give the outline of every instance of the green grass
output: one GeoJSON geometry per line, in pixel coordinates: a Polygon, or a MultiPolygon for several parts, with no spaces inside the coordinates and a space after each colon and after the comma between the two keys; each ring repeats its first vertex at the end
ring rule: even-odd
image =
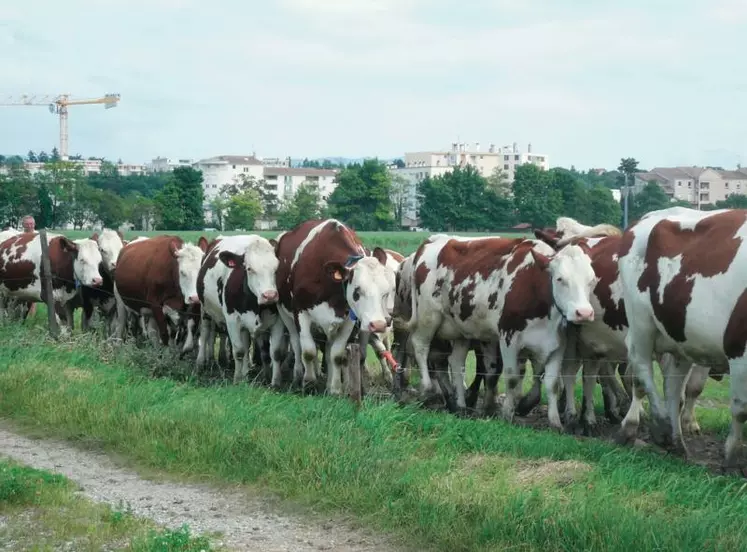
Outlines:
{"type": "MultiPolygon", "coordinates": [[[[370,248],[377,246],[395,250],[407,256],[414,251],[432,233],[422,232],[392,231],[390,232],[357,232],[364,244],[370,248]]],[[[200,236],[204,236],[210,240],[221,234],[226,235],[233,235],[237,232],[217,232],[183,231],[170,232],[166,231],[150,232],[138,232],[134,231],[124,233],[126,239],[132,239],[138,236],[151,236],[163,234],[171,234],[178,235],[189,242],[196,243],[200,236]]],[[[61,231],[70,238],[77,239],[91,236],[93,232],[89,231],[61,231]]],[[[267,238],[275,238],[280,231],[260,231],[256,233],[267,238]]],[[[526,237],[530,234],[514,233],[501,233],[502,237],[526,237]]],[[[474,233],[456,233],[465,236],[478,236],[486,234],[474,233]]]]}
{"type": "Polygon", "coordinates": [[[713,476],[703,468],[652,453],[506,424],[497,420],[469,420],[392,404],[366,403],[358,413],[347,400],[324,397],[300,397],[247,386],[201,387],[184,382],[147,378],[124,347],[119,354],[90,339],[58,344],[46,341],[42,327],[0,326],[0,413],[38,431],[79,440],[122,455],[142,469],[166,471],[180,477],[256,485],[320,509],[357,515],[368,524],[399,535],[419,549],[429,546],[441,550],[611,550],[652,549],[661,550],[746,549],[747,487],[741,479],[713,476]]]}
{"type": "Polygon", "coordinates": [[[92,502],[76,494],[77,487],[63,476],[27,467],[11,461],[0,459],[0,522],[0,547],[5,550],[51,550],[66,549],[79,551],[90,550],[127,550],[141,552],[191,552],[215,550],[206,537],[193,537],[186,526],[176,530],[160,530],[150,521],[137,518],[127,511],[92,502]]]}

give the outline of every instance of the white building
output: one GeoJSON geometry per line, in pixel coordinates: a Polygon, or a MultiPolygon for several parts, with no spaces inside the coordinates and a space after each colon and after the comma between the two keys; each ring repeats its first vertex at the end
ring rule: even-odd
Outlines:
{"type": "Polygon", "coordinates": [[[205,202],[207,203],[216,197],[224,186],[236,183],[237,179],[242,175],[246,177],[252,177],[258,181],[262,179],[264,175],[263,171],[265,167],[261,160],[254,156],[221,155],[200,160],[193,164],[193,168],[202,172],[203,178],[203,185],[205,202]]]}
{"type": "Polygon", "coordinates": [[[263,172],[263,177],[265,181],[265,189],[271,192],[282,201],[290,200],[302,184],[316,185],[322,198],[325,202],[336,186],[335,178],[337,174],[336,170],[308,168],[272,167],[266,166],[263,172]]]}
{"type": "Polygon", "coordinates": [[[164,172],[168,172],[178,167],[192,167],[195,161],[191,159],[177,159],[162,157],[157,157],[148,164],[148,171],[152,173],[164,172]]]}
{"type": "MultiPolygon", "coordinates": [[[[102,161],[98,159],[90,159],[86,160],[68,160],[67,163],[71,163],[80,166],[85,175],[96,174],[101,173],[102,161]]],[[[120,176],[140,175],[146,173],[146,166],[142,164],[115,163],[114,165],[120,176]]],[[[22,165],[31,175],[45,171],[45,163],[31,162],[26,162],[22,165]]],[[[7,173],[7,167],[0,167],[0,172],[7,173]]]]}
{"type": "Polygon", "coordinates": [[[402,223],[409,226],[417,222],[417,184],[427,177],[431,178],[445,174],[457,166],[464,167],[471,164],[483,177],[490,177],[497,167],[504,172],[509,183],[513,183],[516,167],[528,163],[534,164],[545,170],[549,170],[549,160],[547,155],[534,153],[530,143],[525,152],[521,152],[516,144],[497,148],[492,144],[483,152],[478,141],[474,145],[454,142],[449,150],[432,151],[405,153],[405,167],[393,169],[392,173],[406,179],[406,207],[402,223]]]}

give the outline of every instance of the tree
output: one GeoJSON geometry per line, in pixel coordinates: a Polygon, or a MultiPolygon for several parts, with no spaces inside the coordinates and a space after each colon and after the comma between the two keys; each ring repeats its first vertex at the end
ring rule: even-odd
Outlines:
{"type": "Polygon", "coordinates": [[[506,198],[511,196],[512,190],[508,175],[503,168],[497,166],[486,179],[488,188],[492,190],[497,196],[506,198]]]}
{"type": "Polygon", "coordinates": [[[392,175],[391,195],[391,199],[394,211],[394,219],[397,226],[401,225],[405,212],[414,209],[411,199],[410,192],[410,184],[406,178],[398,174],[392,175]]]}
{"type": "Polygon", "coordinates": [[[50,161],[55,162],[56,162],[61,160],[57,146],[53,147],[51,152],[50,161]]]}
{"type": "Polygon", "coordinates": [[[281,207],[278,213],[278,227],[282,229],[289,229],[293,228],[305,220],[325,218],[324,217],[320,193],[317,184],[303,183],[297,190],[293,197],[281,207]]]}
{"type": "Polygon", "coordinates": [[[38,162],[43,163],[45,163],[50,162],[50,158],[48,154],[44,151],[42,149],[37,156],[37,158],[38,162]]]}
{"type": "Polygon", "coordinates": [[[158,208],[154,200],[144,197],[137,193],[127,196],[125,203],[126,207],[125,211],[127,219],[132,223],[135,230],[142,231],[147,231],[152,229],[151,224],[158,214],[158,208]]]}
{"type": "Polygon", "coordinates": [[[261,199],[257,191],[253,189],[249,189],[232,196],[228,201],[228,206],[225,221],[227,227],[231,230],[250,230],[254,228],[255,221],[262,213],[262,208],[261,199]]]}
{"type": "Polygon", "coordinates": [[[337,176],[337,186],[328,199],[328,204],[330,215],[341,220],[356,230],[386,230],[394,227],[394,218],[391,194],[392,181],[390,173],[385,164],[376,159],[369,159],[360,164],[353,164],[342,170],[337,176]]]}
{"type": "Polygon", "coordinates": [[[58,228],[70,219],[70,208],[72,204],[75,189],[86,181],[82,168],[79,164],[66,161],[45,163],[44,170],[35,174],[34,178],[39,195],[40,213],[45,224],[37,221],[39,227],[46,226],[53,228],[58,228]]]}
{"type": "Polygon", "coordinates": [[[33,150],[30,150],[27,155],[26,160],[31,163],[35,163],[38,162],[38,158],[33,150]]]}
{"type": "Polygon", "coordinates": [[[716,204],[717,208],[721,209],[725,208],[732,209],[747,209],[747,196],[739,194],[730,194],[725,200],[717,201],[716,204]]]}
{"type": "Polygon", "coordinates": [[[621,158],[620,164],[618,168],[619,173],[622,175],[620,187],[628,186],[632,185],[632,176],[638,171],[638,167],[639,163],[635,158],[630,157],[628,158],[621,158]]]}
{"type": "Polygon", "coordinates": [[[584,222],[589,225],[594,225],[603,223],[617,225],[621,219],[622,211],[619,202],[615,200],[609,188],[600,185],[596,185],[587,191],[587,209],[588,217],[584,222]]]}
{"type": "Polygon", "coordinates": [[[393,163],[396,167],[396,168],[401,169],[406,167],[404,160],[398,158],[394,160],[393,163]]]}
{"type": "Polygon", "coordinates": [[[513,187],[514,201],[520,220],[531,224],[535,227],[542,227],[555,226],[556,219],[563,213],[563,196],[561,190],[553,187],[552,182],[552,175],[533,164],[527,163],[516,168],[513,187]]]}
{"type": "Polygon", "coordinates": [[[158,228],[161,230],[181,230],[185,229],[186,223],[186,217],[184,208],[182,204],[181,191],[175,179],[171,179],[166,185],[156,196],[154,201],[158,218],[158,228]]]}
{"type": "Polygon", "coordinates": [[[565,216],[571,217],[579,221],[587,221],[590,217],[587,189],[579,179],[571,172],[562,168],[554,168],[549,171],[552,187],[560,192],[563,205],[561,211],[565,216]]]}
{"type": "Polygon", "coordinates": [[[30,174],[21,164],[9,165],[7,174],[0,174],[0,218],[4,224],[8,224],[14,227],[18,226],[22,217],[28,214],[37,215],[38,200],[37,192],[30,174]]]}
{"type": "Polygon", "coordinates": [[[645,214],[649,212],[666,208],[671,206],[671,202],[669,197],[664,191],[656,182],[652,181],[647,184],[640,192],[632,196],[632,205],[629,206],[630,212],[630,221],[637,220],[645,214]]]}
{"type": "Polygon", "coordinates": [[[229,199],[222,194],[218,194],[208,203],[211,211],[214,225],[220,230],[224,230],[225,212],[229,205],[229,199]]]}

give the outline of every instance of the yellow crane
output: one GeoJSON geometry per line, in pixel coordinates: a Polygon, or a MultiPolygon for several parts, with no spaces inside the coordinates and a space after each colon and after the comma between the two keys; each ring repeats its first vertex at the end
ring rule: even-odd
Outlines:
{"type": "Polygon", "coordinates": [[[86,99],[70,99],[71,94],[61,94],[59,95],[22,95],[18,97],[10,97],[0,102],[0,106],[38,106],[47,105],[51,114],[59,114],[60,128],[60,140],[59,153],[62,160],[68,160],[68,107],[76,105],[103,104],[106,110],[115,107],[120,100],[120,94],[107,94],[102,97],[86,99]]]}

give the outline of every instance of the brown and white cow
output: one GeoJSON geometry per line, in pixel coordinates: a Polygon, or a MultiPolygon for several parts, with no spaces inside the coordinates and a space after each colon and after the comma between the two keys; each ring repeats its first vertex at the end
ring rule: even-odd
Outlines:
{"type": "Polygon", "coordinates": [[[179,326],[180,317],[187,313],[186,305],[199,303],[196,286],[197,276],[207,242],[204,237],[200,238],[200,247],[185,242],[179,236],[162,235],[151,238],[133,241],[121,249],[114,277],[114,289],[117,305],[119,337],[123,339],[126,328],[127,315],[128,311],[141,316],[152,316],[163,344],[168,346],[169,338],[167,316],[175,326],[179,326]]]}
{"type": "MultiPolygon", "coordinates": [[[[290,335],[291,345],[295,356],[294,373],[295,384],[303,378],[305,384],[315,384],[319,372],[318,347],[313,335],[314,326],[318,328],[326,335],[326,358],[330,360],[327,387],[329,394],[342,393],[341,372],[347,361],[346,346],[357,324],[361,329],[377,333],[385,331],[391,319],[386,307],[394,290],[394,276],[385,268],[386,258],[381,249],[374,250],[374,256],[366,256],[361,241],[353,231],[335,219],[307,221],[279,237],[276,251],[279,262],[277,285],[280,296],[279,313],[290,335]]],[[[276,351],[273,351],[273,363],[276,362],[276,351]]]]}
{"type": "MultiPolygon", "coordinates": [[[[535,364],[544,367],[550,424],[561,429],[558,407],[559,376],[565,345],[565,324],[591,322],[595,314],[588,299],[596,280],[587,251],[583,246],[570,245],[556,252],[547,244],[536,240],[489,238],[456,240],[443,235],[421,245],[416,255],[413,274],[412,318],[409,324],[413,352],[420,369],[424,393],[430,391],[432,383],[428,374],[427,361],[431,341],[435,337],[452,341],[449,363],[453,383],[456,387],[458,408],[465,409],[464,368],[470,340],[477,340],[488,345],[482,348],[491,383],[498,380],[490,376],[498,367],[498,353],[502,358],[502,365],[507,381],[507,391],[502,413],[509,421],[513,417],[521,382],[519,359],[527,351],[535,364]]],[[[494,406],[495,386],[488,384],[485,400],[488,413],[494,406]]]]}
{"type": "Polygon", "coordinates": [[[679,411],[683,385],[693,362],[710,366],[714,373],[730,372],[732,427],[725,445],[725,467],[736,467],[742,438],[742,427],[747,418],[747,245],[747,210],[698,211],[679,207],[648,213],[625,232],[619,252],[619,264],[626,315],[630,326],[626,339],[629,363],[634,372],[634,396],[630,409],[622,423],[621,436],[634,440],[639,423],[643,397],[649,397],[653,419],[652,436],[661,444],[671,444],[681,452],[687,453],[681,430],[679,411]],[[671,352],[677,359],[675,369],[665,375],[665,402],[664,406],[654,384],[652,361],[655,352],[671,352]]]}
{"type": "MultiPolygon", "coordinates": [[[[283,323],[278,324],[276,275],[278,261],[275,255],[274,243],[257,235],[240,235],[216,238],[209,246],[198,274],[197,289],[202,312],[197,368],[203,368],[208,351],[214,347],[215,325],[225,328],[230,340],[235,362],[234,383],[238,383],[246,378],[250,358],[251,342],[258,332],[265,332],[277,325],[277,329],[271,336],[271,350],[277,339],[282,339],[283,323]]],[[[272,386],[280,386],[279,363],[278,372],[273,374],[272,386]]]]}
{"type": "MultiPolygon", "coordinates": [[[[72,321],[71,310],[67,303],[76,296],[80,286],[100,286],[103,281],[98,267],[101,262],[101,255],[97,244],[89,239],[71,240],[63,236],[52,234],[47,234],[49,257],[53,277],[52,282],[54,301],[65,309],[68,326],[72,321]]],[[[41,302],[45,300],[42,290],[40,275],[41,267],[41,242],[39,233],[24,233],[8,238],[0,244],[0,295],[5,299],[13,299],[23,302],[41,302]]]]}
{"type": "MultiPolygon", "coordinates": [[[[618,423],[621,419],[617,404],[621,390],[617,381],[614,367],[628,356],[625,338],[629,327],[625,312],[617,258],[622,236],[565,239],[565,243],[581,243],[588,247],[593,268],[598,280],[591,297],[591,303],[595,312],[595,320],[576,328],[569,328],[568,344],[563,368],[566,404],[565,408],[566,426],[572,427],[576,418],[573,384],[579,367],[583,362],[583,399],[582,420],[585,430],[589,431],[596,423],[593,400],[593,391],[598,378],[605,397],[605,409],[609,418],[618,423]]],[[[698,433],[699,429],[694,416],[695,400],[702,390],[708,375],[708,368],[695,364],[685,390],[686,406],[681,416],[688,432],[698,433]]],[[[555,248],[560,247],[558,238],[542,231],[535,231],[536,236],[555,248]]],[[[674,359],[670,354],[659,355],[659,361],[664,371],[670,370],[674,359]]],[[[628,372],[624,377],[633,381],[628,372]]]]}

